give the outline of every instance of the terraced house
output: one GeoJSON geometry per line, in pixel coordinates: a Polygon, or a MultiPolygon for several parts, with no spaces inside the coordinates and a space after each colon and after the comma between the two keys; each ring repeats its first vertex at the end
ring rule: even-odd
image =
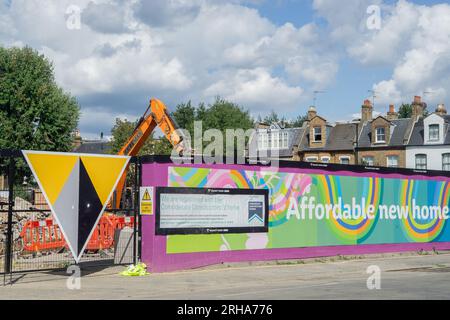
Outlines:
{"type": "Polygon", "coordinates": [[[305,121],[302,134],[300,138],[299,147],[295,155],[296,159],[302,161],[328,163],[356,164],[356,159],[354,151],[356,141],[357,123],[343,123],[331,124],[323,117],[318,115],[315,107],[310,107],[308,111],[307,121],[305,121]]]}
{"type": "Polygon", "coordinates": [[[257,129],[257,139],[252,139],[253,147],[263,154],[267,154],[274,158],[325,163],[356,164],[370,166],[442,170],[450,171],[450,118],[443,104],[438,105],[434,113],[427,114],[427,104],[423,102],[420,96],[415,96],[411,105],[412,113],[410,118],[399,118],[394,105],[390,105],[386,114],[374,116],[373,104],[366,99],[361,107],[361,118],[344,123],[329,123],[324,116],[319,116],[315,107],[309,108],[306,120],[301,128],[293,128],[285,129],[276,124],[269,125],[260,123],[257,129]]]}
{"type": "Polygon", "coordinates": [[[406,148],[406,167],[421,170],[429,169],[434,170],[439,170],[450,171],[450,115],[447,114],[444,104],[439,104],[434,113],[417,120],[413,130],[408,144],[406,148]]]}

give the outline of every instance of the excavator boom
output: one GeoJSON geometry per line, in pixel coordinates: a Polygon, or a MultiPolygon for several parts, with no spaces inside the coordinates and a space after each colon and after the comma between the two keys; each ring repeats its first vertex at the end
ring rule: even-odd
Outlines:
{"type": "MultiPolygon", "coordinates": [[[[133,133],[118,153],[118,155],[124,155],[133,156],[137,155],[140,149],[156,127],[157,126],[161,129],[164,135],[169,141],[179,155],[182,155],[185,148],[183,142],[183,137],[177,132],[177,128],[175,122],[170,115],[167,108],[162,101],[152,98],[148,107],[144,114],[139,120],[133,133]]],[[[125,172],[119,181],[115,192],[115,196],[111,204],[115,207],[119,209],[123,190],[126,180],[127,169],[125,172]]]]}

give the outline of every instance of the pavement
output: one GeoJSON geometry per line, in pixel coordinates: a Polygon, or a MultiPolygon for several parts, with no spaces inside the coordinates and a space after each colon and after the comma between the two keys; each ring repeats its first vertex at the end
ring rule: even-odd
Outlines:
{"type": "Polygon", "coordinates": [[[256,263],[228,264],[186,271],[160,274],[152,274],[140,277],[127,277],[119,275],[120,271],[124,270],[124,266],[115,266],[102,269],[81,269],[80,289],[68,289],[67,283],[72,286],[76,283],[64,272],[38,272],[19,274],[13,274],[12,283],[3,286],[0,277],[0,299],[175,299],[211,299],[215,300],[250,299],[254,300],[277,299],[450,299],[450,252],[423,252],[388,255],[374,255],[350,257],[334,257],[323,259],[280,261],[269,263],[256,263]]]}

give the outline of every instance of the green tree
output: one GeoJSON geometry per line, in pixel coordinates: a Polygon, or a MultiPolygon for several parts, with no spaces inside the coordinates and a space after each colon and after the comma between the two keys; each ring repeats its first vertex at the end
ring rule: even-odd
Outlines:
{"type": "Polygon", "coordinates": [[[0,48],[0,149],[31,149],[53,151],[69,151],[72,147],[73,138],[72,134],[77,125],[79,117],[79,107],[75,98],[58,87],[55,81],[53,67],[50,61],[36,51],[28,47],[22,48],[0,48]]]}
{"type": "MultiPolygon", "coordinates": [[[[194,121],[202,121],[202,138],[205,131],[211,129],[215,129],[220,130],[225,138],[226,129],[242,129],[245,131],[253,127],[254,123],[249,113],[249,111],[234,103],[218,97],[217,96],[213,103],[207,105],[203,102],[199,103],[197,107],[192,106],[190,102],[179,104],[176,108],[172,115],[180,128],[188,131],[192,139],[191,143],[194,144],[194,121]]],[[[204,146],[210,142],[204,142],[204,146]]],[[[224,148],[226,143],[224,138],[224,148]]]]}
{"type": "MultiPolygon", "coordinates": [[[[79,115],[79,106],[75,98],[61,89],[56,83],[52,63],[45,57],[29,47],[21,48],[6,48],[0,47],[0,149],[21,149],[55,151],[70,151],[73,146],[73,133],[77,126],[79,115]]],[[[27,165],[20,158],[16,164],[16,182],[21,183],[24,176],[29,176],[31,173],[27,165]]],[[[0,175],[5,173],[6,159],[0,159],[0,175]]],[[[32,184],[34,180],[29,180],[32,184]]]]}
{"type": "Polygon", "coordinates": [[[298,128],[303,126],[303,124],[307,119],[307,115],[302,115],[304,116],[299,115],[297,118],[292,121],[288,122],[288,125],[286,127],[294,128],[298,128]]]}
{"type": "MultiPolygon", "coordinates": [[[[122,119],[117,118],[115,124],[111,130],[112,137],[111,144],[111,153],[114,154],[118,153],[131,136],[132,135],[137,124],[137,121],[133,122],[126,119],[122,120],[122,119]]],[[[170,154],[171,150],[170,143],[164,138],[158,139],[154,138],[155,131],[146,140],[137,155],[170,154]]]]}
{"type": "Polygon", "coordinates": [[[263,122],[266,123],[270,125],[273,123],[278,123],[280,122],[280,118],[279,118],[277,113],[273,110],[271,110],[270,114],[265,117],[264,116],[263,122]]]}
{"type": "Polygon", "coordinates": [[[220,98],[218,97],[213,104],[211,104],[206,108],[200,103],[196,120],[203,120],[203,130],[212,129],[217,129],[223,132],[227,129],[243,129],[244,131],[253,127],[254,123],[250,115],[248,110],[244,110],[243,108],[236,104],[220,98]]]}
{"type": "Polygon", "coordinates": [[[402,104],[399,109],[398,112],[398,117],[401,118],[411,118],[412,114],[412,106],[409,104],[402,104]]]}

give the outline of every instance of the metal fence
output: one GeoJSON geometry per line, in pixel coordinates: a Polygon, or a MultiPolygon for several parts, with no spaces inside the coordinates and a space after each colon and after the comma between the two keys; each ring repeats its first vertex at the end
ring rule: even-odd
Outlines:
{"type": "MultiPolygon", "coordinates": [[[[39,270],[61,269],[76,263],[70,251],[59,227],[53,218],[49,207],[42,192],[35,181],[20,152],[0,149],[0,273],[8,273],[39,270]]],[[[135,263],[138,259],[139,245],[137,236],[139,223],[138,207],[139,197],[140,166],[138,158],[132,158],[128,172],[128,176],[121,205],[118,209],[107,209],[101,218],[89,241],[79,265],[106,265],[135,263]]]]}

